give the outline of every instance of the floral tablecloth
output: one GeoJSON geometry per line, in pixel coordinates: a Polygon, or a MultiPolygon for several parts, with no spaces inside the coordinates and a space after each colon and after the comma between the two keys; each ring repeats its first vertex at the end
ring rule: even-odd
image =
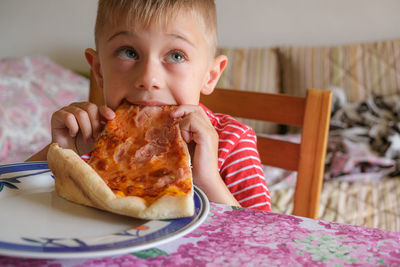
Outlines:
{"type": "Polygon", "coordinates": [[[0,266],[207,266],[257,266],[267,264],[271,266],[305,266],[309,265],[334,266],[358,265],[363,266],[376,266],[381,265],[400,266],[400,233],[378,229],[343,224],[333,223],[286,215],[246,209],[237,209],[227,206],[212,203],[210,212],[205,222],[192,232],[172,242],[150,249],[120,256],[91,259],[70,259],[66,260],[54,259],[28,259],[4,257],[0,257],[0,266]]]}

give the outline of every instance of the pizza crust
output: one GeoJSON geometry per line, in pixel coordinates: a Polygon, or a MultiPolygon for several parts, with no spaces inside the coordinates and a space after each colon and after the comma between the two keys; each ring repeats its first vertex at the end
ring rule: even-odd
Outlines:
{"type": "Polygon", "coordinates": [[[166,195],[158,199],[148,206],[142,198],[133,196],[121,197],[116,196],[94,169],[80,158],[72,149],[63,149],[56,144],[52,144],[49,149],[47,156],[48,164],[55,177],[55,190],[58,195],[73,202],[119,214],[142,219],[167,219],[192,216],[194,212],[193,187],[189,193],[183,196],[175,197],[166,195]]]}

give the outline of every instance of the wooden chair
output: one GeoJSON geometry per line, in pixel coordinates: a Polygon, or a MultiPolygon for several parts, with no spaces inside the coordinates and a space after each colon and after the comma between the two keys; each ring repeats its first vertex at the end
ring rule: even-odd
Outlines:
{"type": "Polygon", "coordinates": [[[314,89],[308,89],[306,97],[301,97],[223,89],[216,89],[210,96],[202,96],[200,102],[213,111],[228,114],[232,116],[272,122],[280,124],[302,126],[301,144],[258,136],[258,148],[262,164],[297,172],[297,182],[295,190],[293,214],[299,216],[317,219],[318,215],[319,202],[323,179],[324,165],[329,127],[331,101],[332,95],[331,91],[314,89]]]}
{"type": "MultiPolygon", "coordinates": [[[[261,160],[263,164],[293,171],[297,171],[297,181],[295,193],[293,214],[304,217],[317,218],[318,214],[319,199],[321,190],[328,131],[329,127],[331,98],[331,91],[308,89],[306,98],[290,96],[223,89],[217,88],[210,96],[202,96],[200,102],[215,112],[225,113],[237,117],[262,120],[281,124],[302,126],[302,136],[300,144],[262,137],[258,136],[258,148],[261,160]]],[[[93,75],[91,73],[89,101],[100,105],[104,104],[103,89],[98,87],[93,75]]]]}
{"type": "Polygon", "coordinates": [[[89,102],[94,103],[98,105],[106,105],[105,100],[105,98],[103,88],[99,87],[97,83],[94,75],[92,71],[90,73],[90,81],[89,98],[89,102]]]}

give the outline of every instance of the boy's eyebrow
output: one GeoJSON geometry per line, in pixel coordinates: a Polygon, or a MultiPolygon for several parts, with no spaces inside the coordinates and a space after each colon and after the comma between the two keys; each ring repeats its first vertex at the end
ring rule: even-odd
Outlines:
{"type": "Polygon", "coordinates": [[[130,35],[132,34],[128,31],[121,31],[119,32],[118,32],[112,35],[107,41],[108,42],[109,42],[113,39],[120,35],[130,35]]]}
{"type": "Polygon", "coordinates": [[[181,34],[175,33],[167,33],[167,35],[168,35],[177,39],[178,39],[182,40],[186,42],[190,45],[194,47],[195,47],[194,43],[189,40],[190,39],[181,34]]]}
{"type": "MultiPolygon", "coordinates": [[[[178,33],[167,33],[167,35],[172,37],[178,39],[182,40],[186,42],[190,45],[194,47],[195,47],[194,43],[189,40],[189,38],[187,38],[183,35],[178,33]]],[[[132,36],[133,34],[129,31],[128,31],[124,30],[126,31],[121,31],[114,34],[106,41],[109,42],[115,38],[120,35],[127,35],[132,36]]]]}

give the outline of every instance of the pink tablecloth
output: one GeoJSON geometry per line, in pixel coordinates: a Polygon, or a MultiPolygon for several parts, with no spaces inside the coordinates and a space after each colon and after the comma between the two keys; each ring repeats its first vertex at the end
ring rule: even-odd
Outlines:
{"type": "Polygon", "coordinates": [[[228,206],[212,204],[208,218],[199,228],[179,239],[155,248],[120,256],[91,259],[48,260],[44,259],[29,259],[0,257],[0,266],[146,266],[219,266],[223,265],[244,266],[256,266],[268,264],[270,266],[295,266],[318,265],[322,266],[345,265],[375,266],[379,265],[400,266],[400,233],[364,227],[327,222],[292,216],[245,209],[233,209],[228,206]]]}

